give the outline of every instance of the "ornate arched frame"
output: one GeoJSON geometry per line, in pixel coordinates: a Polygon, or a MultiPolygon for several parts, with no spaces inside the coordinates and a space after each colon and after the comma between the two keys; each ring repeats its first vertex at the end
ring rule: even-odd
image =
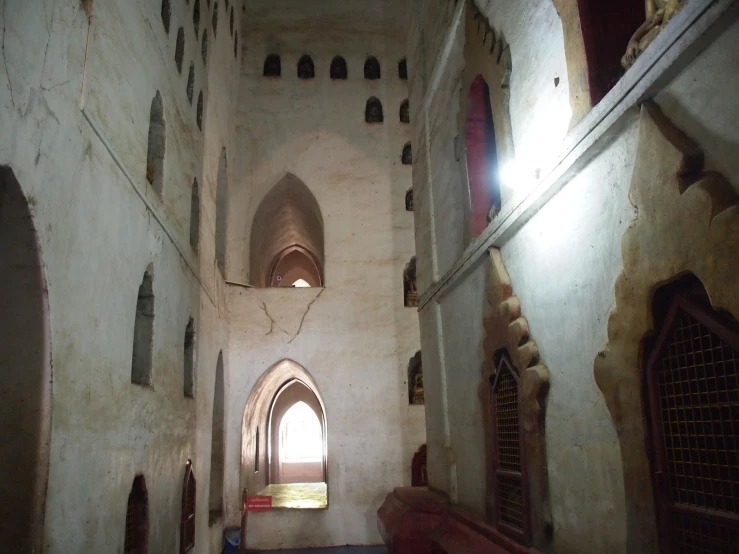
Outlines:
{"type": "Polygon", "coordinates": [[[622,238],[623,271],[615,283],[615,307],[608,320],[608,344],[595,358],[594,373],[596,382],[603,394],[618,434],[623,472],[627,551],[632,552],[658,552],[652,481],[647,450],[643,389],[644,365],[643,340],[655,327],[650,307],[654,292],[664,284],[687,272],[691,272],[703,283],[713,307],[726,310],[736,318],[739,313],[739,290],[736,286],[736,277],[739,273],[739,199],[728,181],[720,173],[704,170],[704,155],[698,146],[668,119],[653,101],[646,101],[641,108],[637,152],[629,196],[640,214],[622,238]]]}
{"type": "MultiPolygon", "coordinates": [[[[509,107],[510,99],[510,91],[509,86],[512,69],[510,48],[502,34],[497,31],[478,8],[473,0],[465,0],[465,44],[463,52],[465,63],[461,78],[460,107],[457,118],[457,139],[464,145],[466,123],[468,118],[468,95],[474,81],[479,75],[484,79],[489,89],[498,163],[499,167],[514,159],[514,147],[509,107]]],[[[467,242],[472,240],[470,193],[466,156],[463,147],[459,159],[462,181],[465,185],[462,200],[465,211],[465,237],[467,242]]],[[[507,195],[505,190],[501,190],[503,205],[507,195]]]]}
{"type": "Polygon", "coordinates": [[[527,320],[522,316],[520,302],[514,294],[510,278],[498,249],[492,247],[489,252],[490,258],[490,268],[487,294],[490,310],[484,321],[485,331],[484,348],[485,360],[482,367],[482,378],[478,389],[481,402],[486,441],[486,509],[488,519],[492,521],[496,514],[494,465],[495,445],[493,429],[493,418],[490,387],[496,372],[496,353],[502,350],[507,351],[510,362],[517,372],[520,380],[520,394],[522,430],[522,448],[527,467],[524,490],[528,490],[530,541],[533,546],[541,548],[547,545],[551,538],[552,528],[548,489],[545,436],[545,404],[550,382],[549,371],[540,361],[536,344],[530,338],[527,320]]]}

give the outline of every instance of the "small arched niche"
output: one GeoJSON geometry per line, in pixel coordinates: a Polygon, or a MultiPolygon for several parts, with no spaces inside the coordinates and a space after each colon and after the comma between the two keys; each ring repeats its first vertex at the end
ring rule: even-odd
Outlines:
{"type": "Polygon", "coordinates": [[[279,55],[273,54],[269,54],[264,62],[263,75],[265,77],[281,77],[281,60],[279,55]]]}
{"type": "Polygon", "coordinates": [[[322,214],[318,202],[306,185],[295,175],[288,173],[268,193],[257,208],[252,225],[250,245],[250,274],[251,284],[258,287],[291,287],[302,280],[312,287],[324,286],[324,231],[322,214]]]}
{"type": "Polygon", "coordinates": [[[364,73],[365,79],[372,80],[376,80],[381,78],[381,70],[379,61],[373,56],[369,56],[365,62],[364,69],[364,73]]]}
{"type": "Polygon", "coordinates": [[[51,381],[52,377],[47,294],[40,248],[29,204],[11,169],[0,165],[0,293],[0,338],[0,425],[5,432],[0,448],[0,552],[41,552],[43,547],[46,488],[48,476],[51,416],[51,381]]]}
{"type": "Polygon", "coordinates": [[[315,72],[314,63],[312,59],[309,55],[303,55],[299,61],[297,68],[298,78],[302,80],[307,80],[315,78],[315,72]]]}
{"type": "Polygon", "coordinates": [[[293,361],[285,359],[274,365],[262,375],[252,390],[245,408],[242,429],[241,479],[243,488],[273,496],[273,507],[299,509],[320,509],[328,507],[327,486],[328,481],[327,464],[327,446],[328,438],[325,406],[315,381],[305,368],[293,361]]]}
{"type": "Polygon", "coordinates": [[[371,97],[366,103],[365,116],[365,121],[372,124],[377,123],[383,123],[384,119],[383,108],[380,100],[375,97],[371,97]]]}
{"type": "Polygon", "coordinates": [[[410,123],[409,101],[406,98],[401,104],[399,112],[399,119],[401,123],[406,123],[406,124],[410,123]]]}
{"type": "Polygon", "coordinates": [[[332,61],[330,68],[330,75],[331,79],[336,80],[346,80],[348,77],[348,71],[347,64],[345,60],[342,56],[336,56],[332,61]]]}

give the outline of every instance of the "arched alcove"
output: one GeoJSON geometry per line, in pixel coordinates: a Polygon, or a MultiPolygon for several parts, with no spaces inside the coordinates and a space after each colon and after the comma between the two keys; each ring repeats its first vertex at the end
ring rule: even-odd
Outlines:
{"type": "Polygon", "coordinates": [[[223,353],[220,352],[217,361],[212,414],[211,455],[209,501],[209,523],[213,523],[219,519],[223,513],[224,452],[225,445],[224,426],[224,374],[223,353]]]}
{"type": "Polygon", "coordinates": [[[241,485],[251,491],[261,491],[269,486],[273,490],[279,489],[274,501],[291,489],[314,490],[323,494],[323,498],[308,505],[293,505],[288,507],[327,508],[327,485],[328,481],[327,462],[328,431],[325,405],[316,383],[307,370],[293,360],[284,359],[271,367],[263,374],[254,386],[245,407],[242,426],[241,485]],[[321,457],[320,464],[314,459],[293,468],[298,475],[286,475],[280,471],[280,453],[279,444],[281,424],[292,408],[301,403],[305,404],[320,422],[322,433],[321,457]],[[304,480],[296,484],[295,479],[304,480]]]}
{"type": "Polygon", "coordinates": [[[402,80],[407,80],[408,78],[407,65],[407,61],[405,57],[399,61],[398,66],[398,70],[399,78],[402,80]]]}
{"type": "Polygon", "coordinates": [[[399,112],[399,119],[401,123],[410,123],[409,101],[406,98],[401,104],[399,112]]]}
{"type": "Polygon", "coordinates": [[[251,284],[258,287],[285,286],[289,287],[300,278],[312,285],[319,287],[324,285],[324,235],[323,218],[317,201],[306,185],[294,175],[288,173],[276,184],[264,198],[257,209],[252,225],[250,245],[250,278],[251,284]]]}
{"type": "Polygon", "coordinates": [[[366,123],[383,123],[384,119],[383,108],[380,100],[375,97],[371,97],[366,104],[365,115],[365,119],[366,123]]]}
{"type": "Polygon", "coordinates": [[[28,203],[11,169],[0,165],[0,295],[0,338],[0,425],[5,431],[0,453],[0,552],[41,552],[43,544],[46,486],[48,475],[51,411],[51,358],[46,287],[37,235],[28,203]]]}
{"type": "Polygon", "coordinates": [[[181,26],[178,30],[176,45],[175,56],[176,66],[179,74],[182,72],[184,53],[185,43],[184,30],[181,26]]]}
{"type": "Polygon", "coordinates": [[[467,115],[465,126],[465,140],[468,182],[470,201],[470,220],[472,236],[478,236],[487,226],[491,215],[499,212],[501,207],[501,198],[497,154],[489,88],[484,78],[479,74],[473,81],[468,94],[467,115]]]}
{"type": "Polygon", "coordinates": [[[155,192],[161,197],[163,193],[164,179],[164,168],[166,145],[166,128],[165,115],[162,97],[159,91],[157,91],[152,101],[150,109],[150,117],[147,147],[147,155],[146,176],[147,180],[152,186],[155,192]]]}
{"type": "Polygon", "coordinates": [[[312,59],[309,55],[305,55],[300,58],[298,63],[297,70],[298,78],[303,80],[312,79],[314,78],[315,74],[314,64],[312,59]]]}
{"type": "Polygon", "coordinates": [[[195,68],[194,62],[191,62],[189,71],[188,75],[188,79],[186,88],[186,92],[189,103],[192,105],[194,93],[195,68]]]}
{"type": "Polygon", "coordinates": [[[128,498],[125,527],[124,554],[147,554],[148,550],[148,523],[149,517],[148,495],[145,479],[143,475],[137,475],[134,480],[128,498]]]}
{"type": "Polygon", "coordinates": [[[193,182],[191,194],[190,230],[190,244],[194,252],[198,252],[200,231],[200,198],[199,185],[197,179],[194,179],[193,182]]]}
{"type": "Polygon", "coordinates": [[[269,54],[265,60],[263,70],[263,77],[281,77],[281,60],[279,55],[273,54],[269,54]]]}
{"type": "Polygon", "coordinates": [[[364,69],[364,73],[365,79],[372,80],[376,80],[381,78],[381,70],[379,61],[373,56],[369,56],[365,62],[364,69]]]}
{"type": "Polygon", "coordinates": [[[347,64],[345,60],[342,56],[336,56],[332,61],[330,68],[330,75],[331,79],[338,80],[343,80],[347,79],[348,75],[348,71],[347,64]]]}

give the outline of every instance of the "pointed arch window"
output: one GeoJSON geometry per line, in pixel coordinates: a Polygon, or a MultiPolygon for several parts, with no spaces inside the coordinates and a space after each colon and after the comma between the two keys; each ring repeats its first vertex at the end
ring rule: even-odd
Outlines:
{"type": "Polygon", "coordinates": [[[656,292],[653,304],[657,331],[646,365],[646,385],[653,484],[655,492],[659,536],[663,552],[670,554],[702,553],[719,554],[735,551],[739,534],[739,406],[739,323],[728,314],[712,309],[707,293],[698,279],[690,274],[656,292]]]}
{"type": "Polygon", "coordinates": [[[188,322],[184,336],[184,396],[190,398],[194,398],[195,394],[195,339],[196,337],[193,318],[191,317],[188,322]]]}
{"type": "Polygon", "coordinates": [[[176,65],[178,73],[182,73],[184,55],[185,41],[184,30],[181,26],[178,30],[176,43],[175,58],[176,65]]]}
{"type": "Polygon", "coordinates": [[[154,314],[153,269],[150,264],[144,275],[138,291],[134,329],[131,375],[131,383],[148,386],[151,381],[152,358],[153,346],[154,314]]]}
{"type": "Polygon", "coordinates": [[[491,377],[490,397],[494,451],[492,459],[493,487],[493,521],[499,530],[523,543],[530,542],[530,527],[525,452],[523,446],[521,407],[521,383],[518,373],[512,364],[506,350],[497,351],[495,358],[495,372],[491,377]]]}
{"type": "Polygon", "coordinates": [[[403,165],[412,165],[412,147],[410,142],[405,144],[402,153],[401,160],[403,165]]]}
{"type": "Polygon", "coordinates": [[[344,80],[348,78],[348,71],[347,64],[345,60],[342,56],[336,56],[332,61],[330,68],[330,75],[331,79],[338,80],[344,80]]]}
{"type": "Polygon", "coordinates": [[[224,452],[225,445],[224,428],[224,370],[223,353],[220,351],[217,362],[211,425],[211,455],[209,501],[209,523],[212,524],[222,518],[223,512],[224,452]]]}
{"type": "Polygon", "coordinates": [[[169,33],[171,18],[171,9],[170,0],[162,0],[161,13],[162,22],[164,27],[167,34],[169,33]]]}
{"type": "Polygon", "coordinates": [[[193,549],[195,545],[195,524],[196,502],[196,483],[191,460],[187,460],[185,474],[183,482],[182,499],[181,524],[180,543],[180,554],[185,554],[193,549]]]}
{"type": "Polygon", "coordinates": [[[314,64],[312,58],[308,55],[303,55],[299,61],[297,69],[299,79],[306,80],[314,78],[315,74],[314,64]]]}
{"type": "Polygon", "coordinates": [[[148,549],[148,493],[146,487],[145,479],[143,475],[139,475],[135,477],[128,499],[126,518],[126,524],[124,546],[124,554],[146,554],[148,549]]]}
{"type": "Polygon", "coordinates": [[[366,60],[364,67],[364,73],[365,79],[372,80],[376,80],[381,78],[381,70],[379,61],[373,56],[369,56],[366,60]]]}
{"type": "Polygon", "coordinates": [[[197,179],[194,179],[192,187],[191,198],[190,232],[190,244],[193,251],[197,252],[199,247],[200,215],[200,208],[199,185],[197,179]]]}

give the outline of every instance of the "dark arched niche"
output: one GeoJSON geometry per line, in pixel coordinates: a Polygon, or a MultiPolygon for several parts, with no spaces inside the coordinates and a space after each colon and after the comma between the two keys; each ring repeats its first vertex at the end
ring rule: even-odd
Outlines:
{"type": "Polygon", "coordinates": [[[253,220],[250,244],[250,283],[258,287],[281,286],[290,286],[298,279],[303,279],[312,286],[323,286],[324,278],[324,246],[323,219],[318,202],[306,185],[293,174],[288,173],[276,184],[264,198],[257,209],[253,220]]]}
{"type": "MultiPolygon", "coordinates": [[[[308,390],[316,400],[309,404],[319,416],[323,429],[323,481],[328,483],[328,474],[326,466],[327,442],[327,420],[324,402],[315,381],[305,368],[292,360],[284,359],[274,365],[265,372],[253,387],[245,408],[242,424],[241,479],[241,488],[257,492],[273,482],[273,473],[270,463],[269,443],[270,431],[270,418],[273,406],[281,391],[289,391],[288,387],[298,386],[308,390]]],[[[294,389],[299,392],[303,389],[294,389]]]]}
{"type": "Polygon", "coordinates": [[[0,293],[0,338],[0,426],[4,431],[0,454],[0,552],[41,552],[43,544],[46,485],[48,475],[51,413],[51,362],[46,287],[37,235],[27,201],[11,169],[0,165],[0,293]]]}

